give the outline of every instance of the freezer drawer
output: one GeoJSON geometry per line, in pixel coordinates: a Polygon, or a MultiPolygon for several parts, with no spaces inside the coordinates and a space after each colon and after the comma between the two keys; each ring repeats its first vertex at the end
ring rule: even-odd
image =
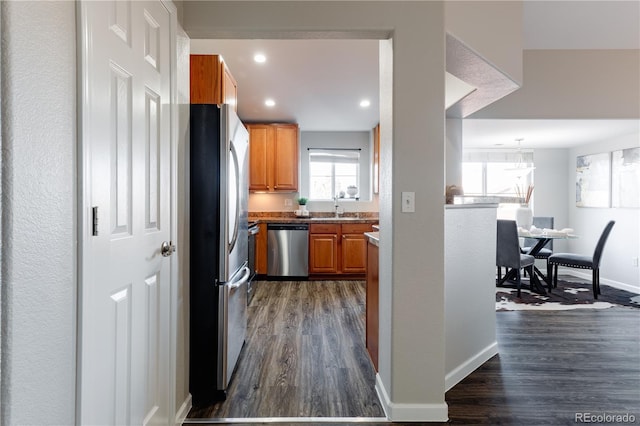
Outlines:
{"type": "Polygon", "coordinates": [[[308,247],[309,233],[308,224],[267,224],[268,254],[268,266],[267,275],[270,277],[308,277],[308,247]]]}
{"type": "Polygon", "coordinates": [[[219,303],[218,362],[218,376],[217,385],[219,390],[225,390],[228,385],[245,341],[247,324],[247,285],[251,275],[250,270],[245,263],[244,267],[239,270],[229,282],[219,286],[219,303]]]}

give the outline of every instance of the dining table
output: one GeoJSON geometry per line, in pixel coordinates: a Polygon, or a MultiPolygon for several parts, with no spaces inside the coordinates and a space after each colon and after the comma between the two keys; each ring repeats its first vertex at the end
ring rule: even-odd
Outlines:
{"type": "MultiPolygon", "coordinates": [[[[561,240],[578,239],[577,235],[565,232],[552,230],[543,230],[540,232],[532,232],[519,228],[518,231],[518,237],[523,238],[535,239],[537,243],[532,246],[524,254],[535,256],[540,253],[541,249],[545,247],[551,240],[561,240]]],[[[550,291],[552,286],[551,277],[546,276],[534,265],[534,274],[540,277],[547,285],[550,291]]],[[[532,277],[532,289],[537,292],[542,294],[546,294],[546,292],[536,277],[532,277]]]]}

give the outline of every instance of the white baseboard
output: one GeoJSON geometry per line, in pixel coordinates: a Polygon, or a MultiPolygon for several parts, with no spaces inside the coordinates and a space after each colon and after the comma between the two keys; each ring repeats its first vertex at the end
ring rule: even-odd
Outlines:
{"type": "Polygon", "coordinates": [[[445,376],[445,392],[449,390],[458,383],[499,352],[497,342],[497,341],[491,344],[475,355],[454,369],[445,376]]]}
{"type": "Polygon", "coordinates": [[[445,402],[438,404],[413,404],[395,403],[391,401],[379,374],[376,374],[376,391],[381,402],[387,418],[393,422],[444,422],[448,421],[448,406],[445,402]]]}
{"type": "MultiPolygon", "coordinates": [[[[601,284],[605,284],[615,288],[623,290],[637,294],[640,294],[640,287],[632,286],[632,285],[608,279],[601,277],[600,280],[601,284]]],[[[573,276],[587,280],[591,283],[592,275],[591,270],[586,270],[583,273],[582,270],[573,268],[566,268],[560,267],[558,273],[560,273],[573,276]]]]}
{"type": "Polygon", "coordinates": [[[178,426],[183,424],[189,412],[192,407],[192,395],[189,393],[187,397],[178,410],[176,414],[175,421],[175,425],[178,426]]]}

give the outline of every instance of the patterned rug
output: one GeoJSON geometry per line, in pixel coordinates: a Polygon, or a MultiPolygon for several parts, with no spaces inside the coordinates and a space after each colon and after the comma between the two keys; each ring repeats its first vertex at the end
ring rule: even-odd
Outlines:
{"type": "Polygon", "coordinates": [[[551,294],[542,295],[530,292],[528,280],[523,280],[520,299],[517,295],[517,290],[513,287],[508,286],[502,287],[496,287],[496,311],[535,310],[561,310],[584,309],[603,309],[620,306],[635,308],[640,308],[640,295],[605,285],[601,283],[601,293],[597,300],[593,299],[591,282],[571,276],[560,276],[558,280],[558,287],[553,289],[551,294]]]}

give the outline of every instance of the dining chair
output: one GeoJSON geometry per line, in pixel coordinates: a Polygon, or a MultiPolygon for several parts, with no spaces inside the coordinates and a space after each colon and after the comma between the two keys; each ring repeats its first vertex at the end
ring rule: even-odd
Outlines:
{"type": "Polygon", "coordinates": [[[553,275],[553,285],[557,288],[558,266],[563,266],[582,269],[592,269],[592,287],[595,300],[598,298],[598,294],[601,294],[600,288],[599,271],[600,263],[604,247],[610,233],[616,221],[611,220],[605,227],[598,241],[592,256],[569,253],[555,253],[548,257],[547,264],[547,274],[549,281],[553,275]]]}
{"type": "Polygon", "coordinates": [[[498,286],[502,286],[508,279],[514,277],[517,285],[517,296],[520,297],[521,293],[521,275],[520,270],[524,268],[527,269],[532,281],[534,278],[534,273],[533,268],[535,260],[533,256],[521,253],[520,249],[516,222],[512,220],[497,220],[496,265],[498,269],[498,286]],[[502,267],[506,268],[505,276],[501,277],[502,267]]]}
{"type": "MultiPolygon", "coordinates": [[[[533,226],[539,229],[553,229],[554,225],[554,217],[538,216],[533,216],[533,226]]],[[[534,257],[537,259],[542,259],[546,260],[553,252],[553,240],[550,240],[534,257]]],[[[537,241],[536,239],[524,238],[522,252],[526,254],[530,251],[532,247],[536,245],[537,241]]]]}

